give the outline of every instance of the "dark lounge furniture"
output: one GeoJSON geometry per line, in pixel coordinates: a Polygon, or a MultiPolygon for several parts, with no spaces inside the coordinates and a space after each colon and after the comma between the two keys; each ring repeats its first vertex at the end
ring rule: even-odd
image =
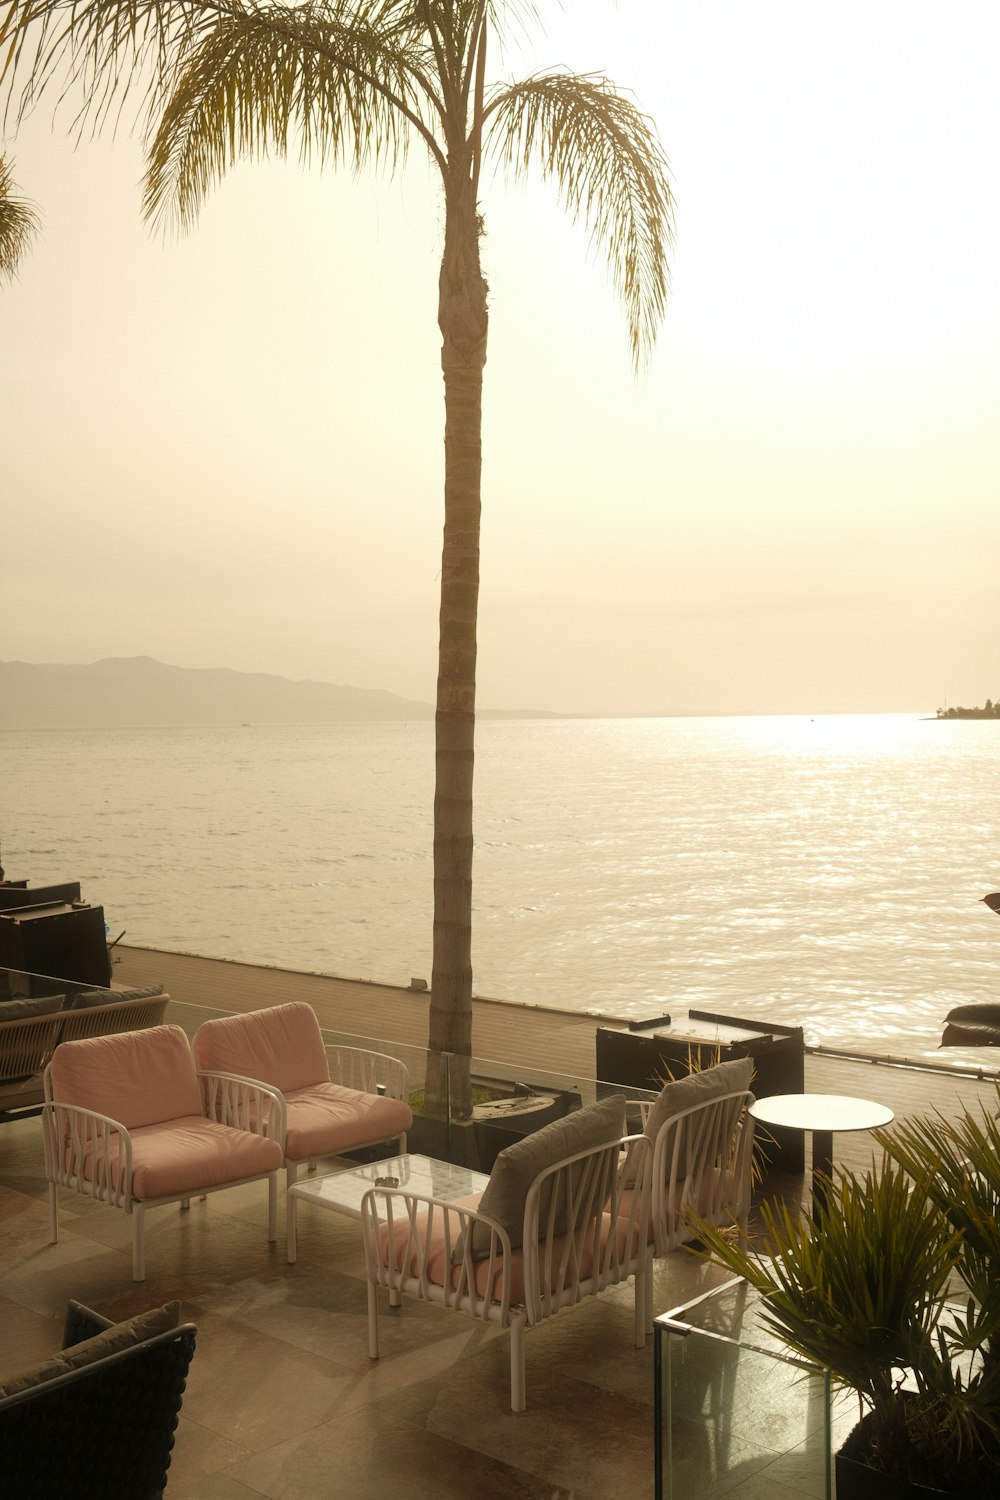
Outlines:
{"type": "Polygon", "coordinates": [[[195,1349],[195,1325],[180,1322],[180,1304],[175,1302],[117,1324],[72,1300],[67,1310],[62,1353],[0,1381],[0,1446],[3,1493],[15,1500],[157,1500],[164,1490],[187,1373],[195,1349]]]}
{"type": "Polygon", "coordinates": [[[39,1114],[43,1100],[42,1073],[59,1042],[141,1029],[162,1023],[169,998],[160,986],[119,990],[88,990],[68,985],[68,994],[42,995],[0,1001],[0,1123],[25,1114],[39,1114]]]}

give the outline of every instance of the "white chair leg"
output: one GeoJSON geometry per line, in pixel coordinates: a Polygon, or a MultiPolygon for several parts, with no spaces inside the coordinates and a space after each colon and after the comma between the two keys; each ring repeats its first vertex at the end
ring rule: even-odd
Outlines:
{"type": "Polygon", "coordinates": [[[368,1312],[369,1352],[370,1358],[374,1360],[379,1358],[378,1320],[377,1297],[377,1288],[373,1281],[368,1281],[368,1312]]]}
{"type": "Polygon", "coordinates": [[[268,1177],[268,1243],[275,1243],[277,1239],[277,1172],[271,1172],[268,1177]]]}
{"type": "Polygon", "coordinates": [[[407,1154],[407,1134],[404,1130],[399,1137],[398,1150],[398,1154],[402,1156],[407,1154]]]}
{"type": "Polygon", "coordinates": [[[314,1158],[309,1160],[307,1169],[309,1173],[314,1173],[317,1168],[317,1159],[314,1158]]]}
{"type": "Polygon", "coordinates": [[[525,1335],[526,1319],[525,1314],[523,1310],[511,1312],[510,1338],[511,1409],[515,1412],[524,1412],[526,1405],[525,1354],[525,1335]]]}
{"type": "Polygon", "coordinates": [[[133,1280],[138,1282],[145,1280],[144,1249],[144,1209],[142,1204],[135,1204],[132,1211],[133,1219],[133,1280]]]}
{"type": "Polygon", "coordinates": [[[49,1183],[48,1189],[49,1205],[50,1243],[54,1244],[58,1242],[59,1236],[59,1220],[58,1189],[56,1183],[49,1183]]]}
{"type": "Polygon", "coordinates": [[[185,1198],[180,1201],[180,1207],[181,1211],[190,1211],[190,1198],[185,1198]]]}
{"type": "Polygon", "coordinates": [[[298,1163],[295,1163],[286,1161],[286,1190],[294,1185],[297,1179],[298,1167],[298,1163]]]}

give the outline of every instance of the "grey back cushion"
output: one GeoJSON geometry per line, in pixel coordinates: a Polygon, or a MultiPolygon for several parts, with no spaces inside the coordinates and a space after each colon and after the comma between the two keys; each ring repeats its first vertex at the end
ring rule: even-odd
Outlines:
{"type": "Polygon", "coordinates": [[[64,995],[56,995],[0,1001],[0,1022],[28,1019],[55,1013],[63,1009],[64,995]]]}
{"type": "MultiPolygon", "coordinates": [[[[565,1158],[586,1150],[620,1141],[625,1131],[625,1095],[617,1094],[547,1125],[503,1150],[497,1157],[478,1209],[497,1220],[507,1230],[513,1250],[522,1245],[526,1195],[533,1180],[546,1168],[565,1158]]],[[[490,1228],[475,1222],[472,1232],[472,1252],[475,1257],[483,1257],[489,1254],[490,1228]]],[[[565,1222],[556,1224],[557,1232],[564,1232],[565,1222]]],[[[459,1244],[453,1258],[459,1260],[462,1252],[459,1244]]]]}
{"type": "MultiPolygon", "coordinates": [[[[749,1057],[731,1060],[706,1069],[692,1072],[665,1085],[651,1107],[644,1130],[645,1135],[653,1144],[666,1121],[672,1117],[727,1094],[749,1090],[753,1069],[753,1059],[749,1057]]],[[[635,1166],[623,1178],[623,1186],[633,1186],[635,1178],[635,1166]]]]}
{"type": "Polygon", "coordinates": [[[158,997],[163,994],[164,988],[163,984],[119,990],[80,990],[66,999],[66,1010],[87,1008],[124,1001],[158,997]]]}

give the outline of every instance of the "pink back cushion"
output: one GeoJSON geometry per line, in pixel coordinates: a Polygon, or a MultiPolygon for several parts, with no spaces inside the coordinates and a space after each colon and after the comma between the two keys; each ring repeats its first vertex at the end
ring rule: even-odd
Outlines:
{"type": "Polygon", "coordinates": [[[284,1093],[320,1082],[329,1082],[329,1073],[325,1049],[316,1016],[311,1006],[301,1001],[206,1022],[197,1031],[193,1045],[198,1069],[236,1074],[269,1084],[284,1093]]]}
{"type": "Polygon", "coordinates": [[[187,1037],[178,1025],[158,1025],[144,1030],[66,1042],[57,1047],[51,1062],[50,1080],[52,1099],[107,1115],[131,1129],[203,1113],[195,1067],[187,1037]]]}

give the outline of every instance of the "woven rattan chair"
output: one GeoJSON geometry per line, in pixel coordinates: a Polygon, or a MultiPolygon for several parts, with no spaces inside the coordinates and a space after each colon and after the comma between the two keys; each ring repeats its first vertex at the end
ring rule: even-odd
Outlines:
{"type": "MultiPolygon", "coordinates": [[[[189,1322],[109,1352],[87,1364],[53,1374],[10,1395],[0,1396],[0,1492],[14,1500],[156,1500],[164,1491],[186,1377],[195,1347],[196,1328],[189,1322]]],[[[75,1302],[69,1303],[63,1340],[63,1350],[68,1352],[99,1335],[113,1339],[120,1326],[75,1302]]],[[[50,1369],[60,1370],[59,1357],[47,1363],[50,1369]]]]}

